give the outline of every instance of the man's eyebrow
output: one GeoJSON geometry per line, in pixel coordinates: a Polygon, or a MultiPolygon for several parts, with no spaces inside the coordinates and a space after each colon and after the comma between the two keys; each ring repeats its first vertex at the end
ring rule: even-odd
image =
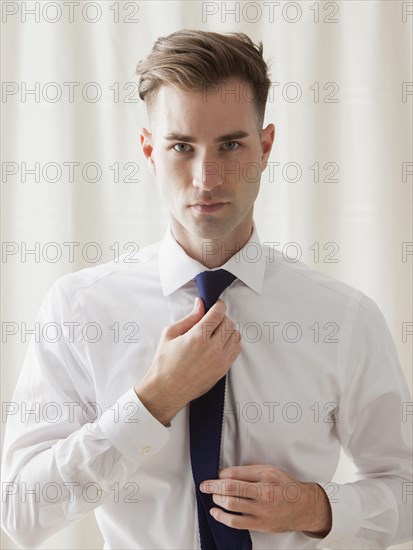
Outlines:
{"type": "MultiPolygon", "coordinates": [[[[217,143],[235,140],[235,139],[239,139],[250,136],[250,133],[240,130],[228,134],[217,137],[214,141],[217,143]]],[[[196,143],[196,138],[175,132],[172,132],[163,137],[166,140],[171,141],[175,141],[196,143]]]]}

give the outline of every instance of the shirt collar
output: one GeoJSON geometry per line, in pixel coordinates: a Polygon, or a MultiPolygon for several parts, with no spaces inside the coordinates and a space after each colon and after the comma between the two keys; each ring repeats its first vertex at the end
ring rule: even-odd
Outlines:
{"type": "MultiPolygon", "coordinates": [[[[180,244],[176,241],[168,224],[165,235],[161,242],[159,253],[159,269],[162,288],[164,295],[169,295],[192,279],[202,271],[209,270],[206,266],[189,256],[180,244]]],[[[265,270],[265,252],[260,240],[254,219],[251,235],[247,243],[224,264],[211,270],[220,269],[225,269],[230,272],[256,292],[260,293],[262,288],[265,270]]]]}

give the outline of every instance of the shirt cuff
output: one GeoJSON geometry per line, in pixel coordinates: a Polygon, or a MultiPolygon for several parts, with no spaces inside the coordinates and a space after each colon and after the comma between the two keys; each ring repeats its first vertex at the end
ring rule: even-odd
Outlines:
{"type": "Polygon", "coordinates": [[[169,439],[169,430],[153,416],[145,407],[138,397],[133,388],[131,388],[112,405],[108,410],[103,413],[101,417],[97,422],[105,436],[119,452],[123,455],[130,461],[134,463],[142,464],[163,447],[169,439]]]}
{"type": "MultiPolygon", "coordinates": [[[[322,538],[318,538],[319,541],[316,546],[317,549],[329,548],[346,550],[355,547],[351,545],[361,527],[361,502],[356,489],[350,484],[339,484],[332,482],[317,482],[325,491],[331,505],[332,517],[332,526],[330,531],[326,537],[322,538]]],[[[314,541],[316,537],[303,533],[314,541]]]]}

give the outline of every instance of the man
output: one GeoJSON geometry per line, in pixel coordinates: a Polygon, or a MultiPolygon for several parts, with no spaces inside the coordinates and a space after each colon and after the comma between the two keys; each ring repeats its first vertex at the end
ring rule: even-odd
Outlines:
{"type": "Polygon", "coordinates": [[[273,247],[261,243],[253,217],[253,207],[274,140],[274,124],[262,128],[269,81],[261,51],[243,34],[229,35],[187,30],[158,39],[149,57],[138,64],[141,97],[147,104],[151,130],[141,129],[140,142],[150,170],[158,180],[171,217],[164,239],[139,251],[138,263],[113,262],[62,277],[55,283],[42,304],[38,319],[42,323],[70,324],[75,330],[56,341],[31,342],[13,401],[35,411],[23,419],[11,408],[5,445],[3,526],[13,539],[24,545],[37,545],[60,529],[94,509],[108,548],[260,548],[377,548],[408,540],[411,511],[411,445],[407,423],[401,422],[402,405],[411,399],[385,321],[374,303],[359,291],[299,264],[286,261],[273,247]],[[342,446],[358,467],[358,481],[344,484],[331,483],[342,446]],[[233,279],[208,306],[208,276],[215,271],[233,279]],[[209,465],[216,458],[210,448],[218,438],[219,472],[195,484],[200,460],[209,465]],[[205,410],[195,407],[225,381],[225,404],[212,399],[205,410]],[[82,328],[91,323],[100,329],[99,338],[88,337],[82,328]],[[210,425],[214,404],[220,416],[223,407],[222,426],[210,425]]]}

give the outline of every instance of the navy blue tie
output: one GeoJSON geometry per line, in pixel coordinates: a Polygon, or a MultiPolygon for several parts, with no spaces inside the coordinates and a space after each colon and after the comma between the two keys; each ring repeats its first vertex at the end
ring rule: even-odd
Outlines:
{"type": "MultiPolygon", "coordinates": [[[[203,481],[210,479],[218,479],[219,460],[224,408],[225,388],[226,377],[224,376],[205,394],[190,402],[189,424],[190,432],[190,454],[196,494],[200,537],[202,550],[252,550],[252,544],[249,531],[231,528],[215,520],[208,511],[217,505],[213,502],[211,494],[202,493],[198,488],[203,481]]],[[[204,302],[206,312],[210,309],[222,293],[237,277],[222,268],[214,271],[205,271],[199,274],[195,278],[200,296],[204,302]]]]}

